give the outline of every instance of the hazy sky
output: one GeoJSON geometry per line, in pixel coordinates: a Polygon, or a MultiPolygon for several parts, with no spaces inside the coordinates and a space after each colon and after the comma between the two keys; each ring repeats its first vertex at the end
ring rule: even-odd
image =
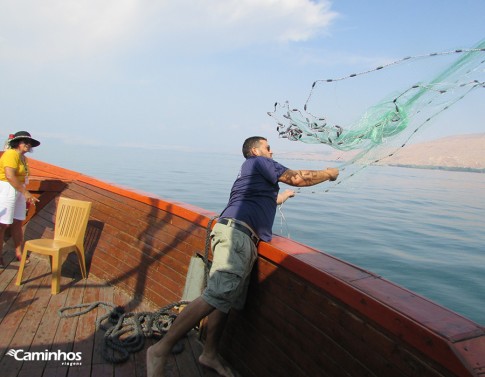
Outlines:
{"type": "MultiPolygon", "coordinates": [[[[323,1],[297,0],[36,0],[0,0],[0,130],[4,138],[11,132],[26,130],[43,142],[123,146],[135,145],[183,150],[239,150],[243,139],[253,135],[267,136],[273,146],[281,150],[307,150],[309,146],[277,138],[275,121],[267,115],[275,102],[288,100],[295,106],[303,106],[314,80],[338,77],[365,70],[407,56],[474,46],[485,37],[485,0],[323,1]]],[[[457,115],[441,117],[424,135],[431,138],[455,134],[485,132],[485,90],[478,90],[460,106],[457,115]]],[[[351,87],[338,95],[349,109],[353,107],[354,95],[351,87]]],[[[378,89],[380,80],[371,81],[366,90],[371,93],[378,89]]]]}

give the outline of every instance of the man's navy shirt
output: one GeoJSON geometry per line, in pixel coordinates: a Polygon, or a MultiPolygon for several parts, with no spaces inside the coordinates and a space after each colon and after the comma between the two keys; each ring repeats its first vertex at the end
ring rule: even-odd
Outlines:
{"type": "Polygon", "coordinates": [[[277,204],[277,197],[279,190],[278,179],[288,168],[269,158],[258,156],[253,156],[246,159],[242,166],[237,178],[233,185],[227,207],[225,208],[220,217],[234,218],[250,225],[260,238],[264,241],[270,241],[272,237],[272,228],[275,216],[277,204]]]}

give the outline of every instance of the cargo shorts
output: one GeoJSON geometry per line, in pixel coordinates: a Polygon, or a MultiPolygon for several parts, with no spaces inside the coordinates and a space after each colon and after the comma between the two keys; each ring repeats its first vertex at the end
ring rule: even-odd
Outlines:
{"type": "Polygon", "coordinates": [[[223,224],[216,223],[211,233],[211,238],[213,254],[213,260],[208,279],[207,286],[202,295],[202,297],[208,304],[227,314],[231,308],[242,309],[245,303],[252,268],[257,258],[257,247],[248,235],[236,229],[223,224]]]}

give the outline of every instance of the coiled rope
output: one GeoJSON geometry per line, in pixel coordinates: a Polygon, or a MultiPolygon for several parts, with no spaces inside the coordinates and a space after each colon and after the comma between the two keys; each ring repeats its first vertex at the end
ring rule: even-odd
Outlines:
{"type": "Polygon", "coordinates": [[[96,329],[105,331],[104,338],[104,345],[102,349],[102,355],[105,360],[112,363],[120,363],[125,361],[129,358],[130,354],[140,351],[144,346],[145,342],[145,338],[158,337],[162,337],[167,332],[177,315],[172,310],[176,307],[190,303],[187,301],[183,301],[172,303],[154,312],[131,312],[125,313],[123,307],[106,302],[97,301],[99,302],[87,303],[64,307],[58,310],[58,313],[61,318],[69,318],[85,314],[98,307],[102,307],[108,311],[105,315],[99,317],[96,321],[96,329]],[[75,309],[84,309],[71,313],[65,313],[75,309]],[[106,326],[107,321],[112,326],[106,326]]]}

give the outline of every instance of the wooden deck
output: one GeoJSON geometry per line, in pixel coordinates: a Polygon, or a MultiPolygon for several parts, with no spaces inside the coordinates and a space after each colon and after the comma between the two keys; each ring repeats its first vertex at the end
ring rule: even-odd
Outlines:
{"type": "MultiPolygon", "coordinates": [[[[112,365],[102,358],[101,353],[104,332],[95,328],[96,318],[107,313],[103,308],[95,309],[86,314],[69,318],[59,318],[58,311],[61,307],[100,301],[123,306],[126,312],[139,311],[154,311],[158,309],[147,303],[138,301],[117,288],[105,284],[94,277],[84,280],[80,278],[79,268],[69,261],[64,264],[62,272],[61,291],[58,295],[50,295],[50,267],[47,259],[42,256],[32,255],[31,261],[24,270],[23,286],[18,287],[14,284],[19,264],[14,257],[15,256],[9,241],[4,247],[4,260],[8,265],[0,270],[0,375],[7,377],[52,377],[94,376],[139,377],[146,376],[145,356],[147,347],[157,341],[153,339],[147,339],[143,350],[130,356],[128,362],[112,365]],[[43,352],[47,349],[51,352],[82,352],[81,365],[64,366],[61,361],[19,361],[5,353],[12,349],[34,352],[43,352]]],[[[184,352],[171,357],[166,369],[166,375],[175,377],[184,376],[216,376],[216,373],[200,366],[197,361],[203,347],[197,338],[197,334],[194,330],[184,341],[184,352]]]]}

